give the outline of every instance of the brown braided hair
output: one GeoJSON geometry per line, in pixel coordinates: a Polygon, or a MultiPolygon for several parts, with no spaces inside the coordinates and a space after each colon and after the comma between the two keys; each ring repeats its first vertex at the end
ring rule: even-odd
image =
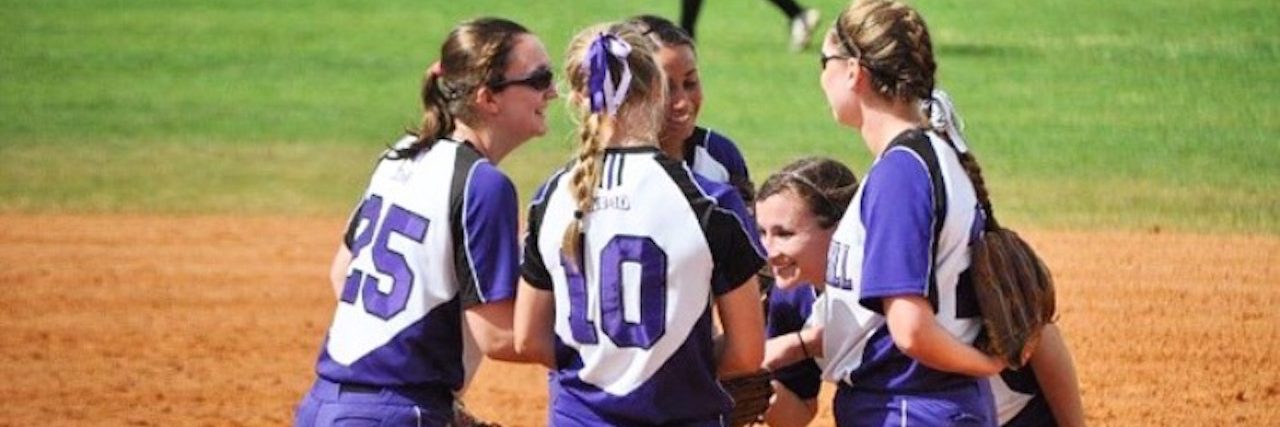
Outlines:
{"type": "Polygon", "coordinates": [[[914,9],[905,3],[889,0],[856,0],[838,16],[831,36],[834,42],[860,63],[871,75],[872,86],[878,93],[891,99],[916,101],[928,98],[932,92],[937,65],[934,59],[931,38],[923,17],[914,9]]]}

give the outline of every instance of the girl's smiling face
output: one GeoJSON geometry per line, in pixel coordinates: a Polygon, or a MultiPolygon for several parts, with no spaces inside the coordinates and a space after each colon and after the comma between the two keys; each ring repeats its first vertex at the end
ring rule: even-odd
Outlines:
{"type": "Polygon", "coordinates": [[[768,253],[768,264],[775,277],[777,286],[783,289],[790,289],[802,284],[822,285],[825,280],[827,254],[835,227],[823,228],[805,200],[798,196],[794,190],[786,189],[756,202],[756,217],[762,241],[768,253]]]}

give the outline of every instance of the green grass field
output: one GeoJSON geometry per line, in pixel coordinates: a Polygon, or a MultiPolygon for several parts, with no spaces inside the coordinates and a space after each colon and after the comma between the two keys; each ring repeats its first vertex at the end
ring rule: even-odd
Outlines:
{"type": "MultiPolygon", "coordinates": [[[[423,68],[435,59],[441,39],[453,23],[477,15],[500,15],[522,22],[540,34],[557,63],[571,34],[589,24],[645,12],[675,17],[679,1],[364,1],[0,0],[0,205],[0,211],[345,215],[357,196],[380,148],[417,120],[417,88],[423,68]]],[[[929,20],[940,60],[940,83],[955,96],[1006,223],[1057,228],[1169,229],[1202,232],[1280,233],[1280,15],[1280,2],[1260,0],[1188,3],[1183,0],[967,2],[924,0],[914,2],[929,20]]],[[[816,52],[786,53],[786,21],[765,1],[707,2],[699,28],[701,64],[707,95],[702,122],[737,139],[758,181],[786,162],[808,154],[840,158],[862,173],[870,161],[856,133],[833,124],[817,83],[816,52]]],[[[571,126],[562,108],[555,108],[551,134],[520,149],[501,165],[517,180],[522,198],[572,151],[571,126]]],[[[824,29],[844,1],[804,1],[824,12],[824,29]]]]}

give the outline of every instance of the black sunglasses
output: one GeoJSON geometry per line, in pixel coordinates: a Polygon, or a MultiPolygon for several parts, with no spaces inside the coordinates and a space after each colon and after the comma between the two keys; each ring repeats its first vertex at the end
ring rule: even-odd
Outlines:
{"type": "Polygon", "coordinates": [[[522,78],[491,82],[488,86],[495,91],[500,91],[510,86],[517,85],[526,86],[539,91],[544,91],[548,89],[552,86],[554,78],[554,73],[550,70],[546,68],[541,68],[522,78]]]}
{"type": "Polygon", "coordinates": [[[853,59],[853,57],[848,55],[844,55],[838,54],[832,55],[820,54],[819,60],[821,69],[825,70],[829,61],[839,59],[844,60],[853,59]]]}

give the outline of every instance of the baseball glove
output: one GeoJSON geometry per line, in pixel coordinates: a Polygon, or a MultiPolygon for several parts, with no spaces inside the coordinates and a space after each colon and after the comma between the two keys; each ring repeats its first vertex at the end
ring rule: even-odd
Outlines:
{"type": "Polygon", "coordinates": [[[763,422],[763,415],[768,408],[773,394],[773,389],[771,383],[772,376],[769,372],[762,370],[755,373],[740,377],[720,380],[721,386],[730,394],[734,401],[734,405],[729,418],[731,427],[739,427],[763,422]]]}
{"type": "Polygon", "coordinates": [[[1025,362],[1031,346],[1045,325],[1054,321],[1056,313],[1056,301],[1052,278],[1048,269],[1027,243],[1014,232],[994,224],[993,217],[980,241],[975,244],[972,256],[975,291],[983,319],[985,339],[977,343],[984,351],[1005,361],[1009,368],[1018,370],[1025,362]]]}
{"type": "Polygon", "coordinates": [[[461,401],[455,401],[454,408],[454,419],[450,426],[453,427],[502,427],[501,424],[484,421],[469,412],[461,401]]]}

